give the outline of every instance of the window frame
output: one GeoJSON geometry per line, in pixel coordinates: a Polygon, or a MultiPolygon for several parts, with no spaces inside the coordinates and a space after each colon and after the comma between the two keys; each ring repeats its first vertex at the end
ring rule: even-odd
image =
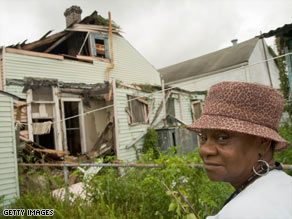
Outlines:
{"type": "Polygon", "coordinates": [[[148,113],[149,115],[149,102],[147,98],[131,95],[127,95],[127,102],[128,100],[127,110],[126,110],[128,114],[128,124],[131,125],[145,124],[149,124],[148,113]],[[144,121],[138,122],[133,122],[133,112],[132,101],[131,99],[136,99],[134,101],[136,101],[142,104],[143,104],[143,110],[142,114],[144,115],[144,121]],[[139,101],[139,99],[140,97],[143,101],[139,101]],[[144,102],[145,101],[147,101],[147,104],[144,102]]]}
{"type": "Polygon", "coordinates": [[[102,57],[97,56],[95,41],[96,40],[103,40],[104,42],[105,51],[105,55],[104,59],[110,59],[109,45],[109,41],[108,36],[102,35],[103,34],[94,33],[90,33],[89,39],[90,43],[90,46],[91,56],[99,58],[104,58],[102,57]]]}

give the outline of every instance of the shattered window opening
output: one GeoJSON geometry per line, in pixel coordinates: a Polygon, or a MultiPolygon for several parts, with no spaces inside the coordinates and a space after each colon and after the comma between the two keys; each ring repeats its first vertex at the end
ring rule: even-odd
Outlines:
{"type": "MultiPolygon", "coordinates": [[[[174,101],[175,101],[173,97],[169,97],[171,98],[168,98],[166,105],[166,114],[169,115],[173,116],[173,117],[177,116],[175,114],[175,106],[174,101]]],[[[173,118],[167,117],[167,122],[168,126],[176,126],[177,124],[176,120],[173,118]]]]}
{"type": "Polygon", "coordinates": [[[129,113],[128,111],[129,116],[129,120],[130,124],[134,124],[141,123],[147,124],[149,122],[147,121],[148,107],[147,100],[143,99],[144,98],[136,99],[138,97],[128,95],[127,97],[129,101],[128,103],[129,113]],[[136,100],[131,100],[134,99],[135,99],[136,100]]]}
{"type": "Polygon", "coordinates": [[[200,115],[201,117],[202,109],[202,105],[201,101],[194,101],[192,104],[193,117],[194,121],[198,119],[199,119],[200,115]]]}
{"type": "Polygon", "coordinates": [[[91,50],[92,56],[103,58],[107,58],[108,59],[110,58],[109,53],[109,45],[107,36],[102,35],[100,34],[92,33],[90,34],[91,50]]]}
{"type": "Polygon", "coordinates": [[[53,96],[52,87],[40,87],[36,88],[33,88],[32,91],[32,95],[33,101],[53,101],[53,96]]]}

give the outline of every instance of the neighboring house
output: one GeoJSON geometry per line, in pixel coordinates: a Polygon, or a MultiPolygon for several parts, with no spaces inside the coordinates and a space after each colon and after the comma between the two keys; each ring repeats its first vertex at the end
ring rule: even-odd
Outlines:
{"type": "Polygon", "coordinates": [[[14,101],[18,101],[18,97],[10,94],[0,90],[0,207],[8,205],[13,201],[15,197],[19,197],[18,173],[17,158],[16,140],[15,136],[14,117],[14,111],[13,107],[14,101]],[[4,199],[1,197],[4,196],[4,199]]]}
{"type": "Polygon", "coordinates": [[[233,46],[205,55],[160,69],[159,71],[164,80],[167,85],[175,86],[192,91],[201,91],[208,90],[212,85],[222,81],[232,81],[253,82],[267,85],[271,85],[275,88],[279,89],[279,71],[273,59],[265,63],[264,60],[272,58],[264,41],[256,37],[238,44],[236,39],[233,41],[233,46]]]}
{"type": "MultiPolygon", "coordinates": [[[[39,40],[28,44],[24,42],[15,46],[3,47],[1,51],[1,70],[0,75],[1,89],[26,99],[27,105],[27,124],[28,138],[49,149],[63,150],[68,151],[73,155],[83,154],[94,151],[102,153],[114,148],[116,157],[121,160],[135,161],[141,149],[144,136],[148,127],[155,127],[161,124],[162,112],[161,108],[163,96],[160,85],[160,76],[156,69],[121,36],[119,28],[111,24],[111,19],[107,21],[95,12],[89,16],[81,20],[81,9],[75,5],[65,11],[67,27],[64,31],[49,36],[50,31],[39,40]],[[155,90],[155,94],[147,93],[141,84],[155,90]]],[[[181,123],[191,124],[193,120],[192,105],[196,108],[199,101],[203,96],[179,90],[167,92],[165,99],[173,98],[173,104],[171,114],[179,119],[181,123]]]]}

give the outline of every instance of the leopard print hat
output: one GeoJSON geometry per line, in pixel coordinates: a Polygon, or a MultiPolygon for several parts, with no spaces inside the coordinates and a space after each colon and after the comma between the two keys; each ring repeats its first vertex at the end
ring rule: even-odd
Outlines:
{"type": "Polygon", "coordinates": [[[280,151],[289,147],[290,143],[283,139],[278,133],[280,121],[282,115],[284,102],[282,94],[275,89],[271,87],[254,83],[236,82],[222,82],[212,86],[208,93],[201,117],[190,126],[188,128],[199,133],[201,129],[214,129],[227,130],[254,135],[274,140],[276,142],[275,151],[280,151]]]}

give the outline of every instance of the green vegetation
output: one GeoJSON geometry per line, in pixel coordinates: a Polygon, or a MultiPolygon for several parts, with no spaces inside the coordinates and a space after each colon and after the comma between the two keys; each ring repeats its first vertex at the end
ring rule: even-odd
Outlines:
{"type": "MultiPolygon", "coordinates": [[[[274,156],[276,161],[277,161],[284,164],[292,164],[292,146],[289,147],[289,148],[281,152],[276,152],[274,156]]],[[[281,126],[279,132],[282,137],[286,140],[292,143],[292,125],[287,122],[285,124],[281,126]]],[[[291,176],[292,176],[292,171],[287,171],[291,176]]]]}
{"type": "Polygon", "coordinates": [[[157,146],[158,144],[158,135],[156,131],[154,129],[148,128],[147,130],[147,134],[146,134],[144,142],[142,151],[144,152],[142,153],[146,153],[150,152],[149,154],[153,153],[153,158],[157,159],[159,156],[159,150],[157,146]]]}
{"type": "MultiPolygon", "coordinates": [[[[80,198],[72,202],[70,206],[66,206],[65,202],[58,200],[51,195],[52,183],[46,183],[46,188],[41,189],[31,188],[26,191],[22,189],[21,198],[14,203],[10,208],[17,208],[32,209],[36,208],[47,209],[55,209],[55,214],[54,218],[195,218],[191,209],[194,209],[196,214],[201,218],[205,218],[207,215],[214,214],[219,211],[227,197],[229,196],[233,189],[227,184],[210,182],[206,175],[204,170],[190,167],[190,164],[200,163],[201,161],[197,153],[190,154],[182,157],[178,157],[173,150],[173,154],[167,155],[161,154],[159,159],[153,160],[153,150],[149,150],[147,154],[142,155],[140,163],[149,163],[164,164],[166,168],[128,168],[122,169],[122,175],[114,168],[103,168],[101,172],[86,183],[87,202],[80,198]],[[185,197],[191,205],[190,207],[184,200],[185,197]]],[[[38,170],[32,171],[28,174],[33,178],[38,175],[38,170]]],[[[21,180],[22,188],[28,188],[28,186],[23,186],[27,180],[21,180]]],[[[46,175],[47,182],[52,182],[51,176],[46,175]]]]}
{"type": "MultiPolygon", "coordinates": [[[[285,61],[285,57],[283,57],[275,59],[275,62],[279,70],[280,90],[284,97],[285,101],[284,111],[288,113],[290,121],[291,119],[292,121],[292,96],[290,92],[289,82],[288,78],[288,74],[285,61]]],[[[277,47],[278,55],[282,55],[285,54],[284,47],[284,41],[282,37],[277,37],[275,41],[276,47],[277,47]]],[[[278,56],[276,54],[271,47],[268,47],[270,54],[274,57],[278,56]]]]}
{"type": "MultiPolygon", "coordinates": [[[[160,218],[180,218],[184,219],[203,218],[207,216],[216,214],[222,207],[224,202],[232,192],[233,188],[228,183],[211,182],[207,177],[204,170],[190,167],[193,164],[203,163],[197,152],[179,157],[175,154],[175,147],[169,155],[159,153],[159,157],[155,159],[155,152],[153,148],[157,141],[157,136],[154,130],[148,129],[147,143],[143,146],[148,148],[148,153],[141,155],[140,163],[148,163],[163,164],[166,168],[125,168],[119,171],[115,168],[104,168],[94,177],[89,180],[84,180],[86,195],[86,200],[82,199],[81,197],[71,201],[69,207],[64,201],[55,199],[50,192],[54,189],[64,187],[62,169],[34,168],[20,167],[20,172],[21,198],[15,201],[9,208],[20,209],[54,209],[54,218],[122,218],[141,218],[145,219],[160,218]]],[[[276,160],[286,164],[292,164],[292,148],[275,154],[276,160]]],[[[292,143],[292,126],[287,123],[280,128],[280,135],[292,143]]],[[[78,170],[73,170],[70,175],[82,180],[82,173],[78,170]]]]}

